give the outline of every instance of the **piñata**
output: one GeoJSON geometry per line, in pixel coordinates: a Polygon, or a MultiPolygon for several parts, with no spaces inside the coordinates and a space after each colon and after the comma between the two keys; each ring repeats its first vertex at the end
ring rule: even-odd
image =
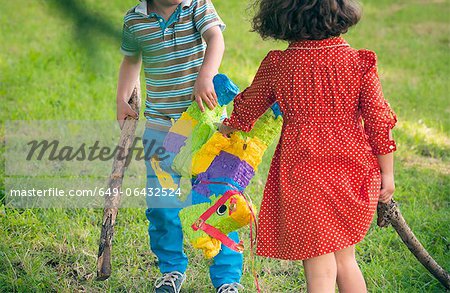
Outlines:
{"type": "Polygon", "coordinates": [[[192,180],[192,188],[187,200],[193,201],[191,205],[182,209],[180,215],[187,239],[196,248],[202,249],[205,258],[211,258],[218,254],[222,244],[236,251],[243,251],[243,243],[236,243],[225,235],[251,223],[255,220],[256,208],[244,194],[245,189],[255,174],[266,150],[281,131],[282,121],[281,113],[277,104],[273,105],[255,124],[251,132],[234,132],[227,138],[217,131],[217,126],[221,121],[221,116],[225,108],[239,92],[238,88],[229,78],[222,74],[217,74],[213,81],[219,105],[212,110],[206,109],[201,113],[197,103],[192,103],[185,113],[174,123],[166,137],[164,144],[166,151],[174,153],[174,160],[163,163],[170,165],[174,171],[184,177],[192,180]]]}

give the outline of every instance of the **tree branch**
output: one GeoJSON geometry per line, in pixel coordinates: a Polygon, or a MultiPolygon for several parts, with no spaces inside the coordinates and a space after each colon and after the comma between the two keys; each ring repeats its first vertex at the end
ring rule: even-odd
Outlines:
{"type": "MultiPolygon", "coordinates": [[[[114,232],[114,227],[121,198],[121,188],[126,167],[126,163],[129,150],[134,139],[136,129],[138,120],[131,117],[127,117],[124,123],[118,145],[121,152],[117,152],[113,163],[112,172],[110,177],[108,186],[110,193],[105,198],[105,203],[99,247],[97,265],[97,280],[106,280],[111,274],[111,257],[112,243],[114,232]]],[[[139,114],[141,101],[140,94],[140,85],[138,81],[133,91],[129,101],[130,107],[139,114]]]]}
{"type": "Polygon", "coordinates": [[[431,256],[415,236],[413,232],[404,219],[396,202],[392,200],[389,204],[379,202],[377,209],[377,225],[382,228],[392,225],[402,240],[408,248],[424,267],[435,277],[436,277],[445,288],[450,289],[450,274],[442,268],[431,256]]]}

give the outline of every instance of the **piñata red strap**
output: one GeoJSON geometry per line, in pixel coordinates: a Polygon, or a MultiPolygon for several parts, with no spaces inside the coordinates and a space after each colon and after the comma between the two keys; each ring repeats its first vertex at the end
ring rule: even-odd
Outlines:
{"type": "Polygon", "coordinates": [[[206,210],[191,227],[196,231],[200,229],[210,236],[219,240],[223,244],[227,247],[235,251],[242,252],[243,250],[243,246],[242,242],[237,243],[230,238],[226,235],[216,228],[206,223],[206,220],[222,205],[232,196],[236,194],[240,194],[240,192],[236,190],[229,190],[222,195],[222,197],[217,200],[215,204],[206,210]]]}
{"type": "Polygon", "coordinates": [[[219,240],[222,244],[231,249],[237,252],[243,252],[244,248],[242,240],[238,243],[233,240],[216,228],[204,222],[200,229],[210,236],[219,240]]]}
{"type": "Polygon", "coordinates": [[[210,236],[219,240],[223,244],[227,247],[235,251],[239,252],[243,252],[244,248],[242,239],[238,244],[226,235],[216,228],[206,223],[206,220],[223,204],[234,194],[239,194],[244,197],[246,203],[250,210],[252,214],[252,220],[250,223],[250,236],[251,250],[250,250],[252,266],[252,271],[256,287],[258,293],[262,292],[261,291],[258,280],[258,276],[254,267],[254,254],[253,254],[256,237],[256,235],[254,240],[253,235],[252,223],[256,224],[255,225],[255,233],[257,234],[258,231],[257,226],[256,216],[252,208],[251,200],[249,196],[244,193],[238,191],[236,187],[226,182],[218,182],[203,180],[198,182],[198,184],[217,184],[228,185],[234,189],[228,191],[211,207],[201,215],[198,219],[191,227],[196,231],[200,229],[210,236]]]}
{"type": "MultiPolygon", "coordinates": [[[[197,221],[201,220],[204,222],[214,213],[215,213],[218,208],[222,205],[232,196],[236,194],[239,194],[240,192],[236,190],[230,190],[226,192],[225,192],[222,197],[218,199],[214,205],[209,208],[201,215],[197,221]]],[[[192,226],[192,227],[195,231],[199,229],[198,228],[195,222],[192,226]]]]}

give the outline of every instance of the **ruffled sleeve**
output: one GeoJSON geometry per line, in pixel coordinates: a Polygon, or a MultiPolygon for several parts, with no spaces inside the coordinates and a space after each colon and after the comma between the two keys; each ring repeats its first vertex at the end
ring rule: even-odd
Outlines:
{"type": "Polygon", "coordinates": [[[381,85],[377,71],[377,62],[375,53],[367,50],[360,50],[359,55],[361,66],[362,75],[360,96],[359,103],[360,110],[364,121],[364,129],[369,141],[372,151],[376,155],[380,155],[390,153],[396,151],[396,144],[392,137],[391,129],[395,126],[397,119],[396,115],[388,103],[384,98],[381,85]]]}
{"type": "Polygon", "coordinates": [[[265,113],[276,101],[273,84],[275,79],[276,67],[282,51],[271,51],[263,60],[257,72],[251,85],[234,98],[234,106],[233,111],[230,117],[224,120],[223,124],[239,130],[247,132],[252,129],[257,119],[265,113]]]}

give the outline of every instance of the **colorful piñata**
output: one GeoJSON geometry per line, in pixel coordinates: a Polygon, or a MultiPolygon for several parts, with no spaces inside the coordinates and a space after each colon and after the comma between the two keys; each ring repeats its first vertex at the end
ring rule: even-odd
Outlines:
{"type": "Polygon", "coordinates": [[[182,209],[180,215],[185,230],[185,234],[194,247],[202,249],[206,258],[214,257],[220,251],[221,243],[232,249],[241,252],[243,248],[242,243],[236,243],[225,235],[244,226],[255,220],[256,208],[243,193],[250,181],[254,176],[261,161],[264,153],[281,131],[282,120],[278,105],[274,104],[255,124],[252,130],[248,133],[236,132],[227,137],[216,131],[224,107],[231,102],[238,92],[238,88],[225,75],[219,74],[213,79],[219,105],[213,110],[206,109],[202,114],[197,103],[193,103],[175,124],[171,128],[164,143],[165,150],[177,154],[172,162],[168,162],[174,171],[186,178],[192,179],[192,189],[187,200],[192,201],[192,205],[182,209]]]}

